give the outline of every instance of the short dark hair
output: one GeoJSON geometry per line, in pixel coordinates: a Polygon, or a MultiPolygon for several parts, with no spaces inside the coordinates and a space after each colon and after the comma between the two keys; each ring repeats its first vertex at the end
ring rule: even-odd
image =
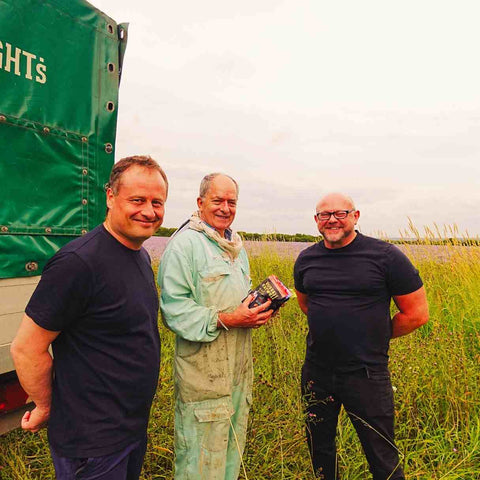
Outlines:
{"type": "Polygon", "coordinates": [[[239,188],[238,183],[230,176],[226,174],[218,172],[217,172],[206,175],[203,179],[200,184],[199,195],[199,197],[204,198],[207,194],[212,182],[216,177],[220,176],[224,176],[230,179],[235,184],[237,197],[238,199],[239,188]]]}
{"type": "Polygon", "coordinates": [[[123,158],[116,163],[115,163],[112,169],[108,183],[106,187],[111,188],[114,194],[117,196],[122,175],[132,166],[137,166],[158,171],[161,175],[166,185],[166,193],[168,197],[168,180],[164,171],[156,161],[151,157],[147,155],[144,156],[140,155],[123,158]]]}

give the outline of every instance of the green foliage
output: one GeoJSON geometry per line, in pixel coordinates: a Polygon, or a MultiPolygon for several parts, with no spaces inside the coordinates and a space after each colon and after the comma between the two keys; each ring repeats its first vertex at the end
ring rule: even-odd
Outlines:
{"type": "Polygon", "coordinates": [[[264,234],[239,231],[239,234],[243,240],[264,241],[292,242],[318,242],[320,237],[304,234],[299,233],[293,234],[271,233],[264,233],[264,234]]]}
{"type": "MultiPolygon", "coordinates": [[[[320,237],[298,233],[294,234],[268,233],[261,234],[259,233],[252,233],[240,231],[239,233],[243,240],[266,241],[296,242],[317,242],[320,237]]],[[[176,231],[176,228],[169,228],[161,227],[155,234],[156,236],[169,237],[176,231]]]]}
{"type": "Polygon", "coordinates": [[[178,229],[174,228],[160,227],[155,234],[155,236],[165,237],[169,237],[178,229]]]}
{"type": "MultiPolygon", "coordinates": [[[[396,394],[396,421],[397,441],[405,466],[407,478],[419,480],[474,480],[480,478],[480,315],[480,249],[475,247],[402,245],[419,269],[426,286],[430,307],[430,322],[417,332],[392,341],[390,362],[396,394]]],[[[304,439],[303,408],[299,392],[300,370],[303,361],[307,323],[295,300],[291,300],[267,326],[253,332],[255,383],[244,461],[248,480],[279,479],[314,480],[304,439]]],[[[149,428],[149,443],[143,475],[144,480],[173,478],[173,406],[172,361],[174,342],[173,334],[160,325],[162,341],[161,379],[153,407],[149,428]]],[[[54,477],[49,458],[45,432],[33,436],[16,430],[0,439],[0,479],[42,480],[54,477]]],[[[343,411],[339,422],[338,451],[342,478],[346,480],[363,480],[369,477],[368,468],[355,433],[343,411]]],[[[273,272],[288,286],[293,286],[292,271],[294,260],[283,248],[277,251],[273,243],[251,258],[252,282],[256,284],[273,272]]]]}

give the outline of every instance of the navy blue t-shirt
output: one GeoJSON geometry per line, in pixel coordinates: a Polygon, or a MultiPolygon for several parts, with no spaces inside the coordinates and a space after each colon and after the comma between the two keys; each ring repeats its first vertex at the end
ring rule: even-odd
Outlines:
{"type": "Polygon", "coordinates": [[[52,345],[54,357],[54,375],[51,412],[48,427],[49,441],[59,455],[67,457],[92,457],[106,455],[122,449],[145,435],[151,404],[158,382],[160,355],[160,342],[157,323],[158,313],[158,296],[148,254],[145,249],[131,250],[120,243],[100,225],[84,236],[74,240],[58,251],[46,265],[39,283],[26,309],[26,313],[42,328],[61,332],[52,345]]]}
{"type": "Polygon", "coordinates": [[[417,271],[406,256],[394,245],[358,233],[353,242],[343,248],[327,249],[322,241],[301,252],[295,264],[294,273],[295,287],[298,291],[307,295],[309,333],[307,339],[306,361],[320,368],[348,371],[364,366],[386,365],[388,361],[388,351],[392,330],[390,306],[392,296],[409,294],[421,288],[422,282],[417,271]]]}

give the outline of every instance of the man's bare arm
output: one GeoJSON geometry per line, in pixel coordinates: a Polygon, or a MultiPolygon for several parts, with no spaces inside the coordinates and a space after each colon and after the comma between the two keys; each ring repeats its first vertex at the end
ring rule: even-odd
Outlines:
{"type": "Polygon", "coordinates": [[[425,324],[429,318],[429,312],[425,289],[423,286],[416,291],[406,295],[394,296],[393,299],[399,311],[392,319],[393,325],[393,331],[392,338],[394,338],[408,334],[425,324]]]}
{"type": "Polygon", "coordinates": [[[300,308],[305,315],[307,315],[308,311],[307,300],[307,294],[300,292],[297,290],[296,289],[297,300],[300,308]]]}
{"type": "Polygon", "coordinates": [[[25,314],[16,336],[11,345],[11,353],[21,385],[36,405],[32,412],[27,411],[22,419],[21,425],[23,429],[35,432],[44,426],[48,420],[50,413],[51,397],[52,369],[53,361],[48,349],[50,345],[60,332],[49,331],[38,326],[30,317],[25,314]]]}

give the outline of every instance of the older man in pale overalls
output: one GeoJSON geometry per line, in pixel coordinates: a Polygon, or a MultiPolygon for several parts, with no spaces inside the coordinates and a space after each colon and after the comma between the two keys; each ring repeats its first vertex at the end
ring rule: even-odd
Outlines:
{"type": "Polygon", "coordinates": [[[235,217],[238,194],[238,186],[232,178],[222,174],[210,174],[202,180],[197,204],[199,209],[173,237],[163,255],[159,273],[159,282],[161,289],[161,311],[166,325],[176,333],[175,370],[175,448],[176,454],[175,479],[233,480],[238,478],[245,441],[248,415],[251,399],[253,370],[252,366],[251,329],[265,324],[271,316],[273,310],[267,310],[269,303],[250,309],[248,305],[252,297],[247,297],[250,286],[248,259],[240,237],[229,228],[235,217]]]}

